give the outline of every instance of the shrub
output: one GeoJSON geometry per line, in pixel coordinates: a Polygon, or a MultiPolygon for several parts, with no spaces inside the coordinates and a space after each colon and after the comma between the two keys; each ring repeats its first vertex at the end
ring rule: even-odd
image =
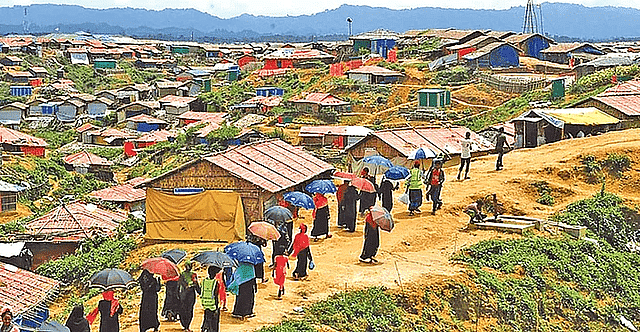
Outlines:
{"type": "Polygon", "coordinates": [[[607,157],[602,163],[605,168],[613,175],[619,177],[622,173],[630,168],[631,160],[629,156],[625,154],[612,153],[607,155],[607,157]]]}

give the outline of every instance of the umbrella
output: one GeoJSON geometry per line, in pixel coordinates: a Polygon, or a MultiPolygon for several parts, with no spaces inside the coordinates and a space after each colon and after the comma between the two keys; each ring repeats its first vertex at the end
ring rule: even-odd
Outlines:
{"type": "Polygon", "coordinates": [[[217,251],[207,251],[199,253],[193,257],[193,261],[195,261],[203,265],[212,266],[216,266],[220,268],[232,267],[236,267],[237,264],[230,256],[223,252],[217,251]]]}
{"type": "Polygon", "coordinates": [[[376,192],[375,187],[369,180],[362,178],[356,178],[351,182],[353,186],[363,191],[367,192],[372,193],[376,192]]]}
{"type": "Polygon", "coordinates": [[[355,174],[346,172],[337,171],[333,173],[332,177],[337,179],[346,180],[352,180],[357,177],[356,176],[355,174]]]}
{"type": "Polygon", "coordinates": [[[247,242],[236,242],[228,245],[224,248],[224,252],[228,254],[232,258],[240,262],[244,262],[255,265],[265,262],[264,254],[260,248],[254,244],[247,242]]]}
{"type": "Polygon", "coordinates": [[[368,156],[363,159],[363,163],[367,164],[371,164],[389,168],[393,166],[393,164],[388,159],[378,155],[374,155],[372,156],[368,156]]]}
{"type": "Polygon", "coordinates": [[[281,206],[274,206],[264,211],[264,219],[278,223],[283,222],[287,222],[293,219],[293,215],[290,210],[281,206]]]}
{"type": "Polygon", "coordinates": [[[47,320],[38,328],[37,327],[36,331],[47,332],[69,332],[70,330],[67,326],[63,325],[57,321],[47,320]]]}
{"type": "Polygon", "coordinates": [[[374,222],[382,229],[390,233],[394,227],[394,223],[391,214],[385,208],[378,206],[372,206],[370,209],[372,216],[374,222]]]}
{"type": "Polygon", "coordinates": [[[305,191],[312,193],[322,193],[320,194],[334,193],[338,190],[331,180],[314,180],[305,187],[305,191]]]}
{"type": "Polygon", "coordinates": [[[176,264],[178,264],[185,258],[187,254],[184,250],[176,249],[172,249],[163,253],[162,253],[160,257],[162,257],[166,258],[176,264]]]}
{"type": "Polygon", "coordinates": [[[408,155],[407,159],[413,160],[426,159],[432,158],[436,157],[436,155],[432,150],[428,148],[423,148],[421,147],[413,151],[408,155]]]}
{"type": "Polygon", "coordinates": [[[394,180],[399,180],[406,179],[410,174],[409,170],[407,168],[400,166],[394,166],[388,169],[384,174],[384,175],[387,179],[394,180]]]}
{"type": "Polygon", "coordinates": [[[248,230],[255,235],[266,240],[277,240],[280,238],[280,234],[274,225],[266,222],[253,222],[249,225],[248,230]]]}
{"type": "Polygon", "coordinates": [[[141,263],[140,267],[147,270],[152,273],[161,275],[163,280],[173,280],[179,277],[180,273],[175,263],[168,259],[163,257],[156,257],[154,258],[149,258],[145,260],[141,263]]]}
{"type": "Polygon", "coordinates": [[[301,207],[307,209],[314,209],[315,205],[314,206],[313,200],[310,196],[304,193],[297,191],[292,192],[288,192],[283,195],[285,201],[289,202],[295,206],[301,207]]]}
{"type": "Polygon", "coordinates": [[[135,284],[135,281],[131,275],[127,272],[123,270],[119,269],[105,269],[95,273],[89,280],[89,288],[100,288],[104,290],[116,289],[117,288],[126,289],[135,284]]]}

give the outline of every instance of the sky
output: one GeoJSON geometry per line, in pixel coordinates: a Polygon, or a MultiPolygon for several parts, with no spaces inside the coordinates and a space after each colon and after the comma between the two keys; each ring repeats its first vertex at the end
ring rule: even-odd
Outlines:
{"type": "MultiPolygon", "coordinates": [[[[342,4],[359,5],[367,5],[377,7],[385,7],[395,9],[407,9],[421,7],[471,8],[476,9],[506,9],[516,6],[524,6],[528,0],[451,0],[445,1],[437,0],[356,0],[262,0],[3,0],[1,6],[10,6],[48,3],[63,4],[73,4],[91,8],[105,8],[122,7],[143,8],[157,10],[168,8],[193,8],[223,18],[235,17],[245,13],[255,15],[278,16],[311,14],[337,8],[342,4]]],[[[550,2],[561,2],[581,4],[589,7],[602,6],[613,6],[628,7],[640,9],[640,0],[635,0],[546,0],[550,2]]],[[[533,1],[537,4],[541,1],[533,1]]]]}

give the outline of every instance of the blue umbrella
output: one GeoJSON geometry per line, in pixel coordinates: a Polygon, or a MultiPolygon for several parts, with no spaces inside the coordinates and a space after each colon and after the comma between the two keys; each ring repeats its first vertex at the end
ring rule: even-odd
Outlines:
{"type": "Polygon", "coordinates": [[[162,257],[166,258],[176,264],[178,264],[185,258],[187,254],[184,250],[176,249],[172,249],[163,253],[162,253],[160,257],[162,257]]]}
{"type": "Polygon", "coordinates": [[[434,152],[431,149],[427,148],[425,149],[421,147],[413,151],[408,155],[407,159],[414,160],[433,158],[436,156],[434,152]]]}
{"type": "Polygon", "coordinates": [[[364,158],[362,161],[366,164],[371,164],[379,166],[388,167],[388,168],[393,167],[393,164],[388,159],[378,155],[372,155],[374,156],[369,156],[364,158]]]}
{"type": "Polygon", "coordinates": [[[210,266],[216,266],[220,268],[231,267],[237,267],[237,264],[227,253],[218,251],[205,251],[200,253],[193,257],[193,261],[195,261],[203,265],[210,266]]]}
{"type": "Polygon", "coordinates": [[[337,189],[333,182],[330,180],[314,180],[305,187],[305,191],[312,193],[322,193],[320,194],[334,193],[338,190],[337,189]]]}
{"type": "Polygon", "coordinates": [[[63,325],[58,322],[50,320],[46,320],[38,329],[37,327],[36,331],[45,332],[69,332],[70,330],[67,326],[63,325]]]}
{"type": "Polygon", "coordinates": [[[273,206],[265,211],[264,216],[265,220],[271,221],[275,223],[287,222],[293,219],[293,215],[290,210],[281,206],[273,206]]]}
{"type": "Polygon", "coordinates": [[[399,180],[406,179],[410,174],[409,170],[407,168],[400,166],[394,166],[388,169],[384,174],[384,175],[387,179],[394,180],[399,180]]]}
{"type": "Polygon", "coordinates": [[[136,283],[132,276],[127,272],[123,270],[119,269],[105,269],[94,274],[89,280],[89,288],[100,288],[104,290],[109,290],[118,288],[122,289],[126,289],[136,283]]]}
{"type": "Polygon", "coordinates": [[[262,251],[259,247],[254,244],[247,242],[242,241],[229,244],[224,248],[224,252],[228,254],[232,258],[239,262],[243,262],[255,265],[256,264],[264,263],[265,261],[264,255],[262,251]]]}
{"type": "Polygon", "coordinates": [[[312,197],[302,192],[295,191],[293,192],[288,192],[283,195],[285,201],[289,202],[295,206],[301,207],[307,209],[314,209],[315,205],[314,205],[312,197]]]}

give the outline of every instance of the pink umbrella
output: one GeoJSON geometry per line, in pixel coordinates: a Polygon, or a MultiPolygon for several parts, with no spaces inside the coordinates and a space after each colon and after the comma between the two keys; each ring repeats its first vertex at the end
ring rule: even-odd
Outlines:
{"type": "Polygon", "coordinates": [[[394,227],[394,223],[391,215],[385,208],[378,206],[371,206],[370,210],[373,220],[380,228],[390,233],[394,227]]]}
{"type": "Polygon", "coordinates": [[[280,238],[280,234],[274,225],[267,222],[253,222],[248,227],[249,231],[255,235],[266,240],[277,240],[280,238]]]}
{"type": "Polygon", "coordinates": [[[168,280],[177,279],[180,274],[176,264],[166,258],[162,257],[156,257],[154,258],[150,258],[143,261],[140,267],[147,270],[152,273],[157,274],[161,276],[163,280],[168,280]]]}
{"type": "Polygon", "coordinates": [[[352,180],[357,177],[356,176],[355,174],[346,172],[338,171],[337,171],[333,173],[332,177],[337,179],[346,180],[352,180]]]}
{"type": "Polygon", "coordinates": [[[355,178],[351,181],[352,185],[361,190],[367,192],[371,193],[375,193],[376,192],[375,187],[370,181],[363,178],[355,178]]]}

